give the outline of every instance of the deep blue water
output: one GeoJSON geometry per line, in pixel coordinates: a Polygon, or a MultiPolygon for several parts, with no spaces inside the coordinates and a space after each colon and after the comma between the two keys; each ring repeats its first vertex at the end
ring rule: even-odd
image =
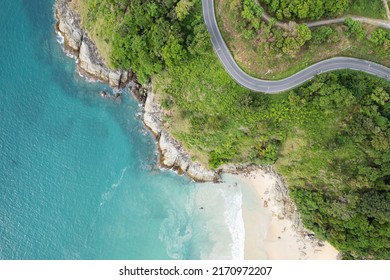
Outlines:
{"type": "Polygon", "coordinates": [[[106,85],[86,82],[76,74],[74,60],[65,56],[54,32],[53,0],[14,0],[2,1],[0,12],[0,226],[0,259],[167,259],[230,258],[231,235],[224,221],[226,214],[225,204],[229,204],[229,197],[233,199],[237,194],[220,186],[215,187],[205,184],[196,184],[172,172],[159,170],[156,165],[156,146],[150,134],[146,132],[137,116],[140,107],[127,94],[120,104],[100,98],[98,92],[103,88],[110,90],[106,85]],[[199,212],[199,205],[214,207],[207,211],[199,212]],[[225,250],[212,251],[217,245],[225,250]],[[206,202],[209,196],[214,200],[206,202]]]}

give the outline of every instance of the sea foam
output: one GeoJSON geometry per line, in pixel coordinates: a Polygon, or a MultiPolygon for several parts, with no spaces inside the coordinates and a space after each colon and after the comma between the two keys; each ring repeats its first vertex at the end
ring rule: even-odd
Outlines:
{"type": "Polygon", "coordinates": [[[236,183],[227,191],[221,188],[221,193],[225,200],[225,211],[224,213],[225,217],[225,221],[228,227],[232,240],[231,248],[232,252],[232,259],[236,260],[240,260],[244,259],[245,230],[243,218],[242,213],[242,194],[241,189],[236,183]],[[235,188],[232,192],[231,188],[235,188]]]}

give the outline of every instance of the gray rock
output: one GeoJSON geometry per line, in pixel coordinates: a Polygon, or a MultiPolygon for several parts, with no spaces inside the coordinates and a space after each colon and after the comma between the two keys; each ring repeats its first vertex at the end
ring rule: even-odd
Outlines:
{"type": "Polygon", "coordinates": [[[164,131],[162,131],[159,140],[159,145],[161,152],[163,165],[170,168],[177,167],[178,167],[177,163],[180,155],[180,151],[179,148],[174,141],[173,142],[170,136],[164,131]]]}
{"type": "Polygon", "coordinates": [[[104,82],[109,82],[110,70],[103,64],[99,58],[96,53],[96,49],[93,43],[85,33],[79,52],[78,61],[78,66],[88,74],[95,78],[96,78],[104,82]]]}
{"type": "Polygon", "coordinates": [[[195,179],[199,181],[215,181],[219,180],[219,175],[216,173],[212,171],[207,169],[198,163],[196,162],[191,162],[191,163],[187,171],[187,172],[190,177],[195,179]]]}
{"type": "Polygon", "coordinates": [[[191,160],[189,154],[185,149],[182,144],[173,138],[165,129],[163,125],[163,111],[160,105],[155,101],[155,96],[150,87],[148,87],[147,95],[144,107],[144,124],[159,138],[158,143],[161,154],[161,164],[166,167],[170,168],[179,169],[179,171],[187,173],[188,176],[198,181],[216,181],[220,178],[218,174],[206,168],[200,164],[191,160]]]}
{"type": "Polygon", "coordinates": [[[110,71],[108,77],[109,75],[109,85],[112,87],[119,87],[121,83],[121,79],[122,73],[121,71],[110,71]]]}
{"type": "Polygon", "coordinates": [[[62,33],[65,39],[65,44],[74,51],[77,52],[79,50],[84,32],[81,27],[81,21],[80,16],[71,9],[69,9],[68,4],[66,0],[57,0],[55,5],[56,9],[56,15],[58,22],[57,26],[59,31],[62,33]]]}
{"type": "Polygon", "coordinates": [[[116,88],[126,84],[128,81],[128,71],[111,70],[106,65],[103,60],[99,55],[98,51],[94,43],[90,38],[88,34],[81,26],[81,19],[77,12],[71,9],[67,0],[56,0],[56,17],[58,21],[57,27],[64,37],[65,41],[65,47],[69,49],[72,53],[76,55],[78,59],[78,67],[79,71],[86,75],[104,82],[109,83],[110,86],[116,88]]]}
{"type": "Polygon", "coordinates": [[[129,80],[129,72],[127,71],[123,71],[121,74],[120,80],[120,84],[123,85],[125,85],[129,80]]]}
{"type": "Polygon", "coordinates": [[[150,90],[149,89],[147,96],[144,107],[144,123],[155,135],[159,136],[161,132],[162,128],[162,121],[163,115],[161,107],[155,101],[155,97],[152,91],[150,90]]]}

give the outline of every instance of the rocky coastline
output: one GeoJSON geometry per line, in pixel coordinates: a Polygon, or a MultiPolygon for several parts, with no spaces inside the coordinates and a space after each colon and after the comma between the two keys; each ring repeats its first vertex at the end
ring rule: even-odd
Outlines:
{"type": "Polygon", "coordinates": [[[114,88],[122,87],[130,81],[134,75],[131,71],[112,70],[107,67],[99,55],[95,45],[86,31],[81,25],[81,18],[69,5],[69,1],[65,0],[57,0],[55,4],[55,15],[57,20],[56,29],[64,38],[64,45],[67,51],[68,51],[77,58],[77,67],[79,72],[84,75],[98,80],[107,83],[114,88]]]}
{"type": "MultiPolygon", "coordinates": [[[[245,175],[261,168],[257,165],[240,164],[229,164],[221,166],[218,170],[213,171],[206,168],[196,161],[192,161],[189,154],[180,142],[173,138],[164,127],[164,111],[156,99],[151,84],[143,86],[138,83],[136,76],[131,70],[125,71],[120,71],[110,70],[99,56],[98,51],[95,45],[88,35],[87,31],[81,26],[81,20],[79,14],[70,7],[67,0],[56,0],[55,9],[55,15],[57,19],[56,29],[64,36],[64,48],[76,57],[78,71],[84,75],[107,83],[114,88],[128,86],[131,92],[134,96],[143,106],[143,123],[154,135],[158,143],[159,157],[158,161],[161,167],[177,170],[179,174],[183,173],[198,182],[206,182],[210,181],[217,182],[221,180],[221,173],[240,174],[245,175]]],[[[283,205],[283,213],[279,213],[282,216],[293,218],[292,213],[296,212],[295,207],[289,198],[287,188],[281,176],[277,174],[272,165],[261,169],[271,174],[277,178],[277,183],[280,196],[277,200],[283,205]]]]}
{"type": "Polygon", "coordinates": [[[84,76],[98,80],[107,83],[113,88],[128,87],[136,99],[142,104],[144,109],[143,120],[146,127],[150,129],[155,136],[158,142],[159,152],[159,162],[162,167],[176,170],[180,173],[184,173],[194,180],[199,182],[212,181],[217,182],[220,178],[219,172],[209,170],[197,162],[191,160],[189,154],[181,144],[169,134],[163,126],[163,119],[164,113],[162,108],[156,101],[151,85],[142,86],[137,81],[136,75],[130,70],[126,71],[120,70],[112,70],[105,65],[87,31],[82,27],[80,15],[70,7],[68,0],[56,0],[55,7],[55,16],[57,20],[56,29],[64,38],[64,48],[76,58],[78,72],[84,76]]]}

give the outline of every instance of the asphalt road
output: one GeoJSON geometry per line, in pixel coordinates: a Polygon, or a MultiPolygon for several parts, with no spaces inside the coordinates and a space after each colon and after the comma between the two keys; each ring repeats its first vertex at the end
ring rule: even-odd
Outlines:
{"type": "Polygon", "coordinates": [[[215,51],[226,70],[234,80],[243,86],[251,90],[271,94],[282,92],[293,88],[321,73],[343,69],[348,69],[362,71],[386,79],[390,82],[390,68],[381,65],[376,63],[355,58],[339,57],[328,59],[312,65],[293,75],[284,79],[271,81],[258,79],[251,76],[244,72],[236,63],[223,39],[218,27],[216,20],[214,6],[214,0],[202,0],[202,6],[205,23],[210,34],[213,47],[215,51]]]}

